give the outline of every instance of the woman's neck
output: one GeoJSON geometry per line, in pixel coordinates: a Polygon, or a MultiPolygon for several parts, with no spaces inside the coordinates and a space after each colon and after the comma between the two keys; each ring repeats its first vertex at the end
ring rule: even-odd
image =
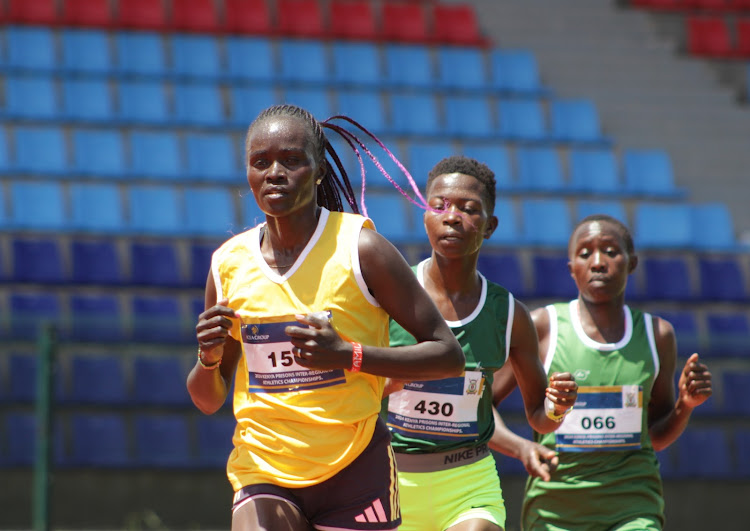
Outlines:
{"type": "Polygon", "coordinates": [[[431,257],[425,264],[423,272],[424,278],[424,287],[438,307],[445,320],[459,320],[471,314],[476,307],[481,296],[482,283],[476,268],[476,257],[459,259],[447,259],[433,253],[431,257]]]}
{"type": "Polygon", "coordinates": [[[608,301],[599,303],[585,300],[583,297],[579,296],[578,301],[578,315],[583,329],[587,336],[597,341],[605,343],[614,343],[622,339],[625,332],[624,298],[618,297],[608,301]]]}

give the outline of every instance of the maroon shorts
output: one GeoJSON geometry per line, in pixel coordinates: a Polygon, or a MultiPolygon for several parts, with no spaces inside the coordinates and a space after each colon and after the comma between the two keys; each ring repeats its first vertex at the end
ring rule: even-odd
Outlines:
{"type": "Polygon", "coordinates": [[[302,488],[288,488],[270,484],[258,484],[246,486],[235,493],[232,511],[254,498],[282,498],[298,508],[316,529],[357,530],[388,530],[397,529],[401,522],[396,465],[390,442],[390,433],[382,421],[378,419],[372,439],[363,452],[349,465],[331,478],[319,484],[302,488]]]}

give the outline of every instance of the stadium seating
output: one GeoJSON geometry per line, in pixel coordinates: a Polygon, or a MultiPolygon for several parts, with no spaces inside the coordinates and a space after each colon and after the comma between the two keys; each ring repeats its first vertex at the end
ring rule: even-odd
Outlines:
{"type": "MultiPolygon", "coordinates": [[[[338,86],[345,87],[353,86],[367,88],[376,87],[384,82],[380,56],[380,50],[375,44],[364,42],[342,42],[334,41],[331,46],[332,62],[332,79],[338,86]]],[[[342,0],[342,5],[357,4],[348,0],[342,0]]]]}
{"type": "Polygon", "coordinates": [[[130,449],[128,427],[124,416],[114,413],[74,413],[71,418],[71,439],[70,454],[66,456],[65,463],[76,467],[120,467],[127,466],[132,463],[130,449]]]}
{"type": "Polygon", "coordinates": [[[716,427],[691,427],[685,430],[675,444],[677,448],[677,466],[675,472],[676,477],[688,477],[717,478],[728,477],[732,475],[731,454],[726,433],[723,429],[716,427]]]}
{"type": "Polygon", "coordinates": [[[448,90],[465,91],[484,91],[487,87],[485,60],[483,51],[477,48],[455,47],[442,46],[436,50],[437,77],[441,87],[448,90]]]}
{"type": "Polygon", "coordinates": [[[517,172],[517,184],[519,189],[530,192],[562,193],[566,191],[567,185],[564,180],[563,171],[559,155],[554,148],[540,147],[520,147],[516,150],[517,172]]]}
{"type": "Polygon", "coordinates": [[[155,32],[139,32],[121,31],[114,34],[116,55],[116,72],[122,76],[147,77],[161,76],[166,70],[166,53],[164,39],[161,35],[155,32]]]}
{"type": "Polygon", "coordinates": [[[325,36],[327,29],[320,4],[317,0],[276,0],[278,17],[277,26],[278,33],[285,36],[314,39],[320,39],[325,36]]]}
{"type": "Polygon", "coordinates": [[[569,152],[569,191],[579,194],[610,195],[618,196],[623,194],[622,184],[620,180],[617,158],[611,149],[590,149],[572,148],[569,152]]]}
{"type": "Polygon", "coordinates": [[[155,125],[169,123],[172,117],[168,104],[166,87],[162,81],[156,80],[138,80],[123,80],[118,84],[119,104],[119,119],[125,123],[135,125],[142,124],[155,125]]]}
{"type": "Polygon", "coordinates": [[[481,47],[489,44],[488,40],[483,36],[472,4],[456,4],[434,3],[432,7],[433,31],[434,42],[473,47],[481,47]]]}
{"type": "Polygon", "coordinates": [[[432,56],[427,46],[416,44],[386,44],[383,49],[385,64],[385,80],[389,86],[396,88],[431,88],[436,80],[436,75],[433,70],[432,56]]]}
{"type": "Polygon", "coordinates": [[[166,6],[161,0],[128,0],[118,2],[117,21],[118,25],[123,28],[132,29],[160,31],[165,31],[169,29],[169,21],[166,6]]]}
{"type": "Polygon", "coordinates": [[[378,38],[379,29],[373,8],[373,3],[367,0],[330,0],[330,25],[329,34],[336,39],[352,39],[374,41],[378,38]]]}
{"type": "Polygon", "coordinates": [[[224,27],[227,32],[233,34],[262,35],[268,35],[274,32],[274,29],[268,0],[224,0],[224,27]]]}
{"type": "Polygon", "coordinates": [[[222,74],[222,67],[219,52],[219,40],[210,35],[192,35],[178,34],[170,37],[172,63],[171,74],[177,77],[198,80],[215,80],[222,74]]]}
{"type": "Polygon", "coordinates": [[[747,342],[747,338],[750,334],[750,322],[746,313],[741,311],[728,311],[724,312],[710,311],[706,316],[707,331],[710,351],[713,356],[746,358],[750,357],[750,348],[747,342]]]}
{"type": "Polygon", "coordinates": [[[715,57],[730,57],[733,53],[733,47],[729,30],[726,22],[722,17],[706,16],[690,16],[685,19],[687,35],[687,49],[692,55],[715,57]]]}
{"type": "Polygon", "coordinates": [[[430,29],[428,25],[424,7],[419,3],[408,3],[386,2],[382,5],[381,14],[381,38],[388,41],[410,42],[427,44],[431,42],[432,38],[430,29]]]}
{"type": "Polygon", "coordinates": [[[111,28],[114,24],[114,20],[113,11],[109,0],[64,0],[62,4],[62,23],[67,26],[75,26],[105,28],[111,28]]]}
{"type": "Polygon", "coordinates": [[[496,185],[497,190],[501,191],[510,190],[515,186],[513,174],[513,169],[510,156],[509,151],[504,145],[498,143],[486,144],[482,144],[475,142],[464,143],[462,147],[462,154],[475,159],[485,164],[492,170],[495,175],[496,185]]]}
{"type": "Polygon", "coordinates": [[[66,29],[61,32],[62,70],[66,75],[82,74],[105,75],[112,73],[114,68],[109,36],[106,32],[98,29],[66,29]]]}
{"type": "Polygon", "coordinates": [[[389,126],[385,107],[383,103],[383,97],[379,91],[371,90],[356,90],[342,90],[337,93],[336,97],[337,103],[336,114],[348,116],[361,124],[366,124],[367,129],[376,135],[387,134],[389,126]]]}
{"type": "Polygon", "coordinates": [[[680,256],[668,257],[658,257],[652,256],[640,263],[645,272],[645,292],[643,296],[648,300],[665,300],[688,301],[695,299],[694,285],[689,266],[684,258],[680,256]]]}
{"type": "MultiPolygon", "coordinates": [[[[136,342],[151,343],[164,343],[177,344],[184,343],[192,337],[183,331],[185,323],[182,318],[181,303],[178,297],[170,295],[136,295],[131,298],[132,326],[131,339],[136,342]]],[[[138,385],[136,381],[136,395],[143,397],[148,395],[138,394],[138,385]]],[[[180,384],[184,388],[184,378],[180,384]]],[[[163,381],[160,385],[166,387],[163,381]]],[[[156,392],[161,392],[157,388],[156,392]]]]}
{"type": "Polygon", "coordinates": [[[536,255],[533,257],[534,279],[534,296],[545,298],[553,298],[563,300],[575,298],[578,292],[575,283],[570,275],[568,267],[568,258],[565,256],[554,256],[536,255]]]}
{"type": "Polygon", "coordinates": [[[41,293],[34,291],[15,291],[10,293],[9,303],[10,323],[10,337],[17,340],[33,341],[40,337],[44,327],[51,325],[62,331],[62,309],[58,296],[50,293],[41,293]]]}
{"type": "Polygon", "coordinates": [[[191,464],[190,441],[187,420],[184,416],[172,414],[140,414],[134,419],[135,437],[135,464],[140,466],[153,467],[186,467],[191,464]]]}
{"type": "Polygon", "coordinates": [[[490,105],[484,96],[446,96],[443,100],[443,105],[445,117],[445,132],[452,137],[463,139],[491,139],[497,136],[496,129],[492,116],[490,105]]]}
{"type": "Polygon", "coordinates": [[[630,226],[626,210],[624,205],[621,201],[613,200],[579,200],[576,204],[576,211],[577,215],[575,221],[579,221],[590,215],[599,214],[603,214],[608,215],[620,221],[627,226],[630,226]]]}
{"type": "MultiPolygon", "coordinates": [[[[58,67],[57,49],[54,43],[54,37],[52,29],[47,27],[9,27],[6,31],[6,47],[7,67],[13,71],[23,71],[48,72],[55,71],[58,67]]],[[[14,0],[19,4],[25,0],[14,0]]]]}
{"type": "Polygon", "coordinates": [[[723,413],[742,418],[750,418],[750,405],[746,399],[746,394],[750,384],[750,371],[734,372],[736,371],[724,371],[722,376],[721,385],[723,397],[723,413]]]}
{"type": "Polygon", "coordinates": [[[114,183],[87,183],[77,182],[70,185],[71,215],[69,224],[71,229],[78,231],[94,233],[120,233],[125,231],[126,225],[120,190],[114,183]]]}
{"type": "Polygon", "coordinates": [[[278,43],[279,63],[279,77],[286,84],[324,84],[328,81],[330,74],[330,68],[324,44],[320,41],[308,40],[301,40],[283,39],[278,43]]]}
{"type": "Polygon", "coordinates": [[[442,127],[436,98],[430,94],[418,93],[394,93],[390,96],[392,133],[397,135],[420,136],[433,136],[437,131],[441,131],[442,127]]]}
{"type": "Polygon", "coordinates": [[[633,231],[636,247],[641,249],[656,248],[670,249],[681,248],[685,249],[690,248],[693,242],[693,229],[691,208],[689,204],[683,203],[670,204],[641,202],[635,205],[633,231]]]}
{"type": "Polygon", "coordinates": [[[8,11],[8,18],[13,21],[26,24],[55,25],[58,21],[57,3],[53,0],[9,0],[8,11]]]}
{"type": "Polygon", "coordinates": [[[62,186],[56,182],[11,181],[10,186],[11,213],[9,221],[11,226],[19,230],[59,230],[66,227],[67,221],[64,209],[64,203],[62,186]]]}
{"type": "Polygon", "coordinates": [[[109,239],[83,240],[76,239],[71,244],[71,253],[72,271],[71,278],[72,282],[80,284],[107,285],[118,285],[125,281],[122,271],[122,261],[115,243],[109,239]]]}
{"type": "Polygon", "coordinates": [[[502,138],[515,141],[546,142],[549,138],[545,114],[540,101],[532,99],[526,100],[502,99],[497,102],[497,107],[499,127],[499,132],[502,138]]]}
{"type": "Polygon", "coordinates": [[[723,258],[725,259],[704,257],[699,257],[700,293],[701,299],[705,301],[723,301],[746,302],[750,296],[745,283],[741,262],[731,257],[723,258]]]}
{"type": "Polygon", "coordinates": [[[184,190],[185,212],[185,231],[189,234],[221,238],[227,238],[237,230],[235,211],[233,201],[229,191],[224,187],[209,187],[195,188],[191,187],[184,190]]]}
{"type": "Polygon", "coordinates": [[[223,126],[225,121],[222,98],[219,87],[213,84],[196,84],[178,83],[173,86],[174,102],[174,119],[179,124],[190,127],[216,127],[223,126]]]}
{"type": "Polygon", "coordinates": [[[59,243],[54,240],[44,238],[40,239],[14,238],[12,242],[12,255],[13,259],[11,279],[16,282],[25,282],[51,284],[61,283],[65,278],[59,243]]]}
{"type": "MultiPolygon", "coordinates": [[[[101,355],[97,356],[75,356],[71,361],[70,373],[71,377],[71,385],[69,390],[66,394],[66,399],[74,403],[108,405],[112,406],[123,405],[129,398],[121,359],[115,355],[101,355]]],[[[90,322],[84,326],[95,326],[100,323],[90,322]]]]}
{"type": "Polygon", "coordinates": [[[555,198],[530,198],[521,201],[522,231],[524,241],[528,244],[536,245],[544,247],[548,246],[563,249],[567,248],[568,240],[572,231],[572,217],[569,206],[563,199],[555,198]]]}
{"type": "Polygon", "coordinates": [[[27,120],[55,120],[60,118],[60,111],[57,104],[56,85],[53,79],[48,77],[24,75],[12,75],[5,80],[5,107],[2,112],[7,118],[27,120]]]}
{"type": "Polygon", "coordinates": [[[211,416],[206,416],[200,417],[197,421],[197,437],[198,461],[201,465],[209,467],[223,467],[226,463],[233,446],[232,442],[236,421],[232,415],[216,415],[211,416]]]}
{"type": "MultiPolygon", "coordinates": [[[[70,301],[71,323],[70,338],[74,341],[104,343],[116,343],[122,341],[125,337],[123,326],[123,313],[121,309],[121,304],[117,296],[109,295],[72,295],[70,301]]],[[[123,389],[120,400],[124,402],[126,397],[123,389]]],[[[116,378],[117,374],[113,374],[112,378],[116,378]]],[[[112,382],[113,387],[116,382],[112,382]]]]}
{"type": "Polygon", "coordinates": [[[217,10],[217,4],[212,0],[172,0],[171,23],[171,28],[177,31],[192,32],[216,32],[221,29],[220,24],[219,14],[217,10]]]}
{"type": "Polygon", "coordinates": [[[62,116],[67,120],[78,122],[106,123],[113,121],[116,116],[114,97],[109,82],[104,79],[89,79],[67,78],[62,82],[63,100],[62,116]]]}
{"type": "Polygon", "coordinates": [[[129,188],[129,219],[128,230],[136,233],[156,235],[174,235],[181,234],[184,228],[182,207],[178,191],[173,187],[165,185],[134,185],[129,188]]]}
{"type": "Polygon", "coordinates": [[[496,48],[491,51],[489,59],[490,63],[490,85],[496,90],[510,94],[530,96],[536,97],[546,95],[549,91],[542,83],[535,55],[530,50],[520,49],[508,49],[496,48]]]}
{"type": "Polygon", "coordinates": [[[226,67],[223,75],[233,82],[270,82],[276,79],[278,73],[271,41],[263,37],[229,36],[225,39],[226,67]]]}
{"type": "Polygon", "coordinates": [[[517,256],[512,253],[507,253],[499,254],[486,251],[479,255],[477,266],[478,270],[490,281],[497,283],[509,290],[515,297],[520,298],[525,297],[527,291],[524,284],[524,278],[521,264],[517,256]]]}
{"type": "Polygon", "coordinates": [[[178,257],[174,245],[168,243],[136,242],[131,243],[130,250],[130,283],[134,285],[175,287],[180,285],[181,281],[178,257]]]}
{"type": "Polygon", "coordinates": [[[663,198],[667,199],[683,197],[685,191],[675,186],[673,170],[671,160],[666,152],[661,150],[642,150],[630,149],[625,151],[622,157],[624,184],[626,190],[630,193],[648,197],[663,198]]]}
{"type": "Polygon", "coordinates": [[[185,406],[191,403],[185,384],[187,373],[182,363],[182,358],[174,356],[150,356],[142,355],[135,358],[133,362],[133,402],[143,405],[156,406],[185,406]]]}
{"type": "Polygon", "coordinates": [[[570,99],[562,100],[558,99],[551,102],[550,115],[550,135],[559,141],[581,144],[605,144],[610,142],[602,133],[597,109],[592,101],[585,99],[570,99]]]}

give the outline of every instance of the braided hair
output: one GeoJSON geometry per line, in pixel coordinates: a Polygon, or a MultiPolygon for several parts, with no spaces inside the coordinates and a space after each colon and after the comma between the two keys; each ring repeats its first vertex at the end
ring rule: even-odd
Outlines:
{"type": "Polygon", "coordinates": [[[317,204],[332,211],[344,211],[343,197],[354,213],[360,213],[351,183],[346,171],[338,155],[325,135],[324,128],[330,126],[324,122],[320,122],[308,111],[298,106],[287,104],[273,105],[261,112],[249,126],[245,142],[246,162],[249,156],[250,135],[255,125],[269,118],[276,117],[293,117],[302,120],[305,124],[313,144],[316,158],[318,162],[325,165],[326,170],[323,178],[317,186],[317,204]],[[331,157],[333,164],[326,158],[326,151],[331,157]]]}

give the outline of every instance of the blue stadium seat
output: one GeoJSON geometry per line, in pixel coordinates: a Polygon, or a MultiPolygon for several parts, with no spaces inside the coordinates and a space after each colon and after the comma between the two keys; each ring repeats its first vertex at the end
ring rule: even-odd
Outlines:
{"type": "Polygon", "coordinates": [[[724,312],[713,311],[706,314],[706,322],[709,341],[709,349],[712,355],[718,357],[735,357],[750,358],[750,347],[747,340],[750,335],[750,325],[747,314],[741,311],[734,312],[730,311],[724,312]]]}
{"type": "Polygon", "coordinates": [[[676,454],[676,445],[672,445],[663,450],[656,452],[656,456],[659,463],[659,473],[663,479],[672,479],[677,475],[676,454]]]}
{"type": "Polygon", "coordinates": [[[618,195],[624,193],[620,180],[618,166],[614,152],[609,149],[588,149],[572,148],[569,152],[569,174],[571,191],[581,194],[612,195],[618,195]]]}
{"type": "Polygon", "coordinates": [[[505,197],[496,198],[495,211],[495,215],[498,219],[498,225],[491,238],[484,243],[484,245],[512,245],[521,243],[521,232],[519,226],[517,213],[515,204],[512,199],[505,197]]]}
{"type": "Polygon", "coordinates": [[[634,210],[634,229],[633,234],[635,241],[636,248],[646,249],[651,248],[690,248],[692,244],[692,231],[691,206],[685,203],[677,204],[643,203],[636,203],[634,210]]]}
{"type": "Polygon", "coordinates": [[[699,427],[689,426],[682,434],[675,444],[677,445],[677,476],[684,477],[723,479],[731,477],[733,473],[730,458],[731,454],[725,429],[720,427],[699,427]]]}
{"type": "Polygon", "coordinates": [[[169,243],[140,242],[135,240],[130,246],[130,283],[137,285],[156,286],[168,286],[175,287],[182,285],[177,250],[173,244],[169,243]]]}
{"type": "Polygon", "coordinates": [[[597,144],[612,142],[602,134],[597,108],[591,100],[585,99],[552,100],[550,107],[550,123],[552,136],[560,142],[579,143],[590,143],[597,144]]]}
{"type": "Polygon", "coordinates": [[[24,174],[36,174],[48,176],[69,176],[69,167],[63,129],[57,127],[35,126],[20,126],[15,128],[15,156],[14,173],[24,174]]]}
{"type": "Polygon", "coordinates": [[[144,356],[137,356],[133,362],[133,400],[140,405],[157,406],[187,406],[191,404],[191,399],[185,386],[185,382],[188,372],[182,362],[183,358],[179,356],[144,356]]]}
{"type": "Polygon", "coordinates": [[[86,467],[121,467],[132,464],[126,419],[123,415],[110,413],[74,413],[70,418],[71,438],[71,452],[66,462],[73,466],[86,467]]]}
{"type": "Polygon", "coordinates": [[[181,207],[180,198],[176,189],[171,186],[138,186],[134,185],[129,188],[129,230],[138,233],[170,235],[183,233],[183,222],[184,218],[181,207]]]}
{"type": "Polygon", "coordinates": [[[743,417],[750,418],[750,403],[747,399],[747,390],[750,389],[750,371],[746,370],[742,371],[730,370],[725,369],[722,376],[721,385],[723,397],[723,413],[739,418],[743,417]]]}
{"type": "Polygon", "coordinates": [[[368,194],[366,198],[367,214],[374,222],[378,232],[394,243],[405,243],[414,239],[416,231],[407,215],[408,201],[399,194],[391,192],[387,194],[368,194]]]}
{"type": "Polygon", "coordinates": [[[501,254],[485,251],[479,254],[477,266],[478,270],[490,281],[497,283],[509,290],[516,297],[521,298],[525,296],[527,291],[524,284],[524,276],[518,254],[512,253],[505,253],[501,254]]]}
{"type": "MultiPolygon", "coordinates": [[[[5,175],[10,173],[14,170],[12,169],[9,157],[8,141],[6,133],[4,128],[0,128],[0,175],[5,175]]],[[[4,212],[0,211],[0,215],[4,214],[4,212]]],[[[2,221],[2,217],[0,217],[0,221],[2,221]]]]}
{"type": "Polygon", "coordinates": [[[97,233],[119,233],[126,229],[121,193],[117,185],[109,183],[78,183],[70,185],[71,213],[70,227],[74,230],[97,233]]]}
{"type": "Polygon", "coordinates": [[[73,162],[72,171],[79,175],[87,177],[122,178],[126,176],[126,164],[122,133],[119,129],[76,129],[72,132],[73,146],[73,162]]]}
{"type": "Polygon", "coordinates": [[[170,39],[172,63],[170,73],[180,78],[194,78],[206,80],[215,80],[222,74],[222,70],[219,52],[219,41],[214,35],[172,34],[170,39]]]}
{"type": "MultiPolygon", "coordinates": [[[[388,131],[388,123],[382,94],[376,90],[367,89],[363,90],[356,89],[354,90],[342,90],[337,93],[337,110],[336,114],[345,115],[358,122],[376,135],[380,135],[388,131]]],[[[364,132],[356,136],[364,136],[364,132]]]]}
{"type": "Polygon", "coordinates": [[[701,203],[692,205],[692,246],[697,249],[712,251],[733,251],[737,249],[737,242],[735,238],[735,232],[731,214],[727,205],[723,203],[701,203]]]}
{"type": "Polygon", "coordinates": [[[490,75],[488,81],[493,88],[510,93],[537,96],[543,95],[549,92],[543,85],[540,79],[536,58],[531,51],[522,49],[495,49],[490,52],[490,75]]]}
{"type": "Polygon", "coordinates": [[[71,244],[72,280],[76,283],[86,284],[117,285],[124,281],[123,276],[121,262],[115,242],[109,239],[89,240],[76,239],[71,244]]]}
{"type": "Polygon", "coordinates": [[[79,122],[109,122],[115,118],[114,103],[108,79],[93,79],[65,78],[62,83],[63,93],[63,114],[66,119],[79,122]]]}
{"type": "Polygon", "coordinates": [[[277,69],[271,42],[268,38],[241,36],[228,36],[225,41],[227,63],[226,76],[232,81],[271,82],[277,80],[277,69]]]}
{"type": "Polygon", "coordinates": [[[171,117],[169,110],[165,85],[159,80],[124,80],[119,83],[119,118],[127,124],[144,125],[156,125],[169,123],[171,117]]]}
{"type": "Polygon", "coordinates": [[[698,260],[700,279],[700,296],[703,301],[728,301],[741,302],[746,301],[750,298],[739,258],[729,257],[699,256],[698,260]]]}
{"type": "Polygon", "coordinates": [[[5,78],[5,105],[3,112],[4,118],[27,120],[42,120],[46,121],[59,120],[62,116],[58,105],[56,83],[52,77],[23,75],[12,75],[5,78]]]}
{"type": "Polygon", "coordinates": [[[115,36],[117,63],[116,69],[119,74],[125,76],[150,77],[150,76],[161,77],[167,73],[166,54],[162,35],[154,32],[135,31],[117,32],[115,36]]]}
{"type": "Polygon", "coordinates": [[[190,453],[190,434],[188,428],[187,419],[184,415],[166,414],[138,414],[135,418],[135,441],[136,455],[135,460],[137,465],[148,467],[185,467],[193,464],[190,453]]]}
{"type": "Polygon", "coordinates": [[[334,114],[328,89],[315,87],[305,87],[287,86],[283,91],[285,103],[290,103],[301,107],[309,111],[317,120],[325,120],[334,114]]]}
{"type": "Polygon", "coordinates": [[[182,304],[178,297],[167,295],[137,295],[132,298],[131,304],[132,322],[132,342],[178,343],[184,343],[195,337],[190,334],[183,333],[183,322],[181,309],[182,304]]]}
{"type": "Polygon", "coordinates": [[[32,353],[11,353],[8,362],[8,373],[14,376],[9,379],[6,399],[16,403],[30,403],[34,401],[36,397],[38,360],[36,355],[32,353]]]}
{"type": "Polygon", "coordinates": [[[432,60],[429,47],[422,45],[386,44],[384,48],[385,68],[385,78],[388,85],[392,87],[403,88],[416,88],[433,89],[436,77],[433,71],[432,60]]]}
{"type": "Polygon", "coordinates": [[[407,167],[422,193],[427,182],[429,172],[439,161],[446,157],[456,154],[456,150],[450,141],[416,141],[410,143],[407,148],[408,158],[409,163],[407,167]]]}
{"type": "Polygon", "coordinates": [[[453,96],[447,95],[443,101],[445,117],[445,130],[447,134],[459,138],[482,139],[490,139],[497,136],[497,130],[493,121],[491,109],[488,101],[483,95],[471,96],[453,96]]]}
{"type": "Polygon", "coordinates": [[[261,111],[282,101],[275,91],[272,87],[254,86],[232,86],[229,88],[230,98],[230,121],[232,125],[246,129],[261,111]]]}
{"type": "Polygon", "coordinates": [[[354,87],[372,89],[382,85],[384,78],[382,70],[379,49],[376,44],[367,42],[345,42],[337,41],[332,43],[332,77],[335,84],[340,87],[354,87]]]}
{"type": "Polygon", "coordinates": [[[473,158],[482,163],[486,164],[495,174],[496,186],[497,190],[502,191],[510,190],[515,186],[512,166],[508,149],[503,145],[496,143],[484,145],[472,142],[463,144],[462,152],[464,156],[473,158]]]}
{"type": "Polygon", "coordinates": [[[630,226],[626,210],[624,205],[621,201],[615,200],[579,200],[577,203],[577,214],[576,221],[580,220],[590,215],[599,214],[603,214],[611,216],[623,223],[626,226],[630,226]]]}
{"type": "Polygon", "coordinates": [[[16,282],[26,282],[50,284],[57,284],[66,280],[59,242],[53,239],[25,238],[13,238],[12,243],[12,279],[16,282]]]}
{"type": "Polygon", "coordinates": [[[687,261],[684,257],[679,256],[669,257],[652,257],[641,261],[641,265],[644,269],[645,277],[645,288],[644,297],[648,300],[665,300],[688,301],[695,299],[693,281],[687,261]]]}
{"type": "Polygon", "coordinates": [[[200,188],[188,188],[184,190],[185,214],[185,223],[184,228],[187,233],[198,236],[208,236],[226,238],[238,232],[233,199],[229,190],[225,187],[204,187],[200,188]]]}
{"type": "Polygon", "coordinates": [[[229,415],[215,415],[211,416],[201,416],[196,420],[198,461],[202,465],[210,467],[224,467],[233,448],[233,444],[232,440],[237,422],[233,416],[229,415]]]}
{"type": "Polygon", "coordinates": [[[487,88],[487,72],[483,52],[480,48],[468,47],[442,46],[436,49],[437,58],[437,76],[441,87],[454,91],[482,91],[487,88]]]}
{"type": "Polygon", "coordinates": [[[660,150],[641,150],[631,149],[625,151],[622,156],[624,185],[627,192],[648,197],[678,198],[685,196],[685,191],[676,187],[671,160],[667,152],[660,150]]]}
{"type": "MultiPolygon", "coordinates": [[[[520,413],[524,413],[525,408],[521,391],[517,385],[513,390],[499,405],[498,410],[501,414],[506,414],[509,412],[520,413]]],[[[523,432],[517,432],[513,429],[514,432],[520,435],[529,431],[524,428],[523,432]]]]}
{"type": "MultiPolygon", "coordinates": [[[[185,147],[187,162],[187,175],[192,179],[226,183],[242,183],[245,178],[244,172],[238,163],[243,160],[244,156],[235,150],[235,143],[234,138],[227,134],[219,133],[188,133],[185,138],[185,147]]],[[[237,143],[237,150],[241,149],[241,144],[237,143]]]]}
{"type": "Polygon", "coordinates": [[[218,85],[206,84],[178,83],[173,86],[174,104],[174,118],[180,125],[207,127],[215,127],[222,126],[225,122],[222,97],[218,85]]]}
{"type": "Polygon", "coordinates": [[[109,37],[107,32],[97,29],[68,29],[61,30],[62,68],[67,75],[76,74],[109,74],[113,72],[113,63],[109,37]]]}
{"type": "Polygon", "coordinates": [[[158,179],[175,180],[183,178],[183,171],[179,138],[176,132],[150,131],[141,130],[131,132],[132,172],[138,176],[158,179]]]}
{"type": "Polygon", "coordinates": [[[12,338],[20,340],[38,340],[44,326],[48,324],[53,325],[59,330],[64,338],[64,332],[61,328],[62,324],[62,313],[60,301],[57,294],[28,292],[11,292],[9,300],[10,328],[10,334],[12,338]]]}
{"type": "Polygon", "coordinates": [[[734,435],[735,457],[735,469],[738,477],[745,478],[750,478],[750,454],[747,450],[750,446],[750,429],[746,428],[738,427],[734,435]]]}
{"type": "Polygon", "coordinates": [[[540,101],[532,99],[526,100],[512,100],[502,99],[497,102],[499,127],[499,134],[503,137],[510,140],[542,142],[549,140],[545,115],[540,101]]]}
{"type": "Polygon", "coordinates": [[[571,278],[568,267],[568,260],[567,256],[554,256],[534,255],[533,260],[534,297],[555,298],[566,300],[575,298],[578,292],[574,280],[571,278]]]}
{"type": "Polygon", "coordinates": [[[443,130],[437,107],[437,102],[434,96],[428,93],[392,93],[391,98],[391,115],[392,133],[397,135],[430,136],[439,135],[443,130]]]}
{"type": "Polygon", "coordinates": [[[544,147],[519,147],[516,152],[517,172],[518,179],[516,184],[523,190],[528,191],[550,193],[567,192],[567,185],[564,181],[562,166],[559,154],[556,149],[544,147]]]}
{"type": "Polygon", "coordinates": [[[10,222],[12,226],[18,229],[49,230],[64,230],[66,226],[66,220],[64,212],[63,193],[61,185],[56,182],[37,182],[25,180],[27,181],[11,181],[10,186],[11,212],[10,222]]]}
{"type": "Polygon", "coordinates": [[[278,44],[279,62],[279,77],[284,83],[291,84],[300,83],[325,85],[330,79],[330,70],[327,58],[325,46],[322,41],[282,39],[278,44]]]}
{"type": "MultiPolygon", "coordinates": [[[[6,435],[4,444],[6,451],[4,457],[0,451],[0,465],[6,465],[10,467],[31,467],[35,462],[37,450],[36,446],[39,436],[34,413],[9,411],[5,416],[2,429],[6,435]]],[[[52,435],[52,457],[56,465],[60,463],[63,452],[63,439],[59,424],[54,424],[52,435]]]]}
{"type": "Polygon", "coordinates": [[[255,227],[257,225],[266,221],[265,215],[257,204],[251,191],[247,190],[243,190],[241,193],[241,213],[242,231],[255,227]]]}
{"type": "Polygon", "coordinates": [[[572,218],[569,206],[563,199],[555,198],[535,198],[531,199],[522,199],[521,204],[522,228],[522,238],[527,244],[554,247],[566,249],[572,229],[572,218]]]}
{"type": "Polygon", "coordinates": [[[106,294],[101,295],[72,295],[70,300],[71,320],[71,338],[76,341],[110,343],[124,340],[123,323],[123,318],[118,297],[106,294]]]}
{"type": "Polygon", "coordinates": [[[54,32],[51,28],[43,27],[27,27],[11,26],[6,29],[7,49],[7,66],[12,70],[20,70],[41,72],[58,70],[57,48],[55,44],[54,32]]]}
{"type": "MultiPolygon", "coordinates": [[[[218,247],[219,244],[199,243],[191,243],[189,251],[189,281],[190,286],[195,287],[204,288],[206,284],[211,264],[211,260],[213,253],[218,247]]],[[[201,306],[204,304],[201,299],[201,306]]]]}
{"type": "Polygon", "coordinates": [[[666,311],[658,310],[652,313],[670,322],[674,328],[677,339],[678,355],[681,359],[686,359],[695,352],[699,353],[702,358],[710,355],[710,350],[703,349],[696,313],[690,310],[670,310],[666,311]]]}
{"type": "Polygon", "coordinates": [[[87,356],[75,355],[71,361],[70,371],[71,383],[69,391],[66,395],[67,400],[78,404],[121,405],[125,404],[129,397],[125,379],[122,361],[118,355],[91,355],[87,356]]]}

